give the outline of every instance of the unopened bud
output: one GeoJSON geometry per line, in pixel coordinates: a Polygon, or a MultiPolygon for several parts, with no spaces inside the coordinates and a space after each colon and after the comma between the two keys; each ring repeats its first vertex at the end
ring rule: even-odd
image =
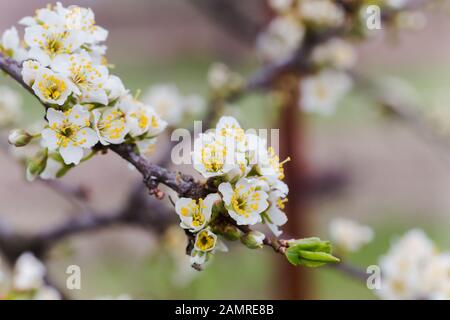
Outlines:
{"type": "Polygon", "coordinates": [[[246,246],[251,249],[259,249],[263,247],[263,242],[265,238],[264,234],[258,231],[253,230],[246,234],[241,237],[241,242],[246,246]]]}
{"type": "Polygon", "coordinates": [[[227,240],[232,241],[238,240],[241,236],[241,232],[236,226],[230,225],[218,225],[214,227],[214,233],[216,233],[222,236],[227,239],[227,240]]]}
{"type": "Polygon", "coordinates": [[[42,173],[45,169],[47,162],[48,155],[48,151],[49,150],[46,149],[39,151],[33,158],[29,159],[29,160],[27,164],[27,179],[30,181],[34,180],[34,178],[42,173]]]}
{"type": "Polygon", "coordinates": [[[327,263],[334,263],[339,262],[339,259],[333,256],[331,253],[332,250],[330,242],[324,241],[316,237],[312,238],[308,238],[296,240],[290,240],[288,243],[289,247],[286,251],[285,255],[290,263],[297,266],[301,265],[309,267],[317,267],[323,265],[327,263]]]}
{"type": "Polygon", "coordinates": [[[24,130],[22,129],[16,129],[11,131],[8,137],[8,142],[12,145],[16,146],[17,147],[22,147],[27,145],[33,138],[33,136],[24,130]]]}

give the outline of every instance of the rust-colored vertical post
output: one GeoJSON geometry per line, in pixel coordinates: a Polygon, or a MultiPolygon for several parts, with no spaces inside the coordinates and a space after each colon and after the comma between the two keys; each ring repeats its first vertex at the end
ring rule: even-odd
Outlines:
{"type": "MultiPolygon", "coordinates": [[[[285,181],[288,185],[290,189],[289,196],[289,200],[286,206],[286,213],[289,219],[288,223],[284,227],[285,234],[291,237],[299,238],[308,236],[308,206],[306,194],[306,190],[308,174],[308,166],[305,152],[305,136],[304,119],[302,113],[299,108],[300,89],[299,85],[300,81],[300,77],[290,73],[279,80],[279,87],[282,91],[283,97],[283,105],[279,121],[280,137],[280,158],[283,159],[290,157],[291,161],[284,166],[285,170],[285,181]]],[[[295,267],[289,264],[286,260],[278,259],[277,265],[278,271],[278,294],[277,298],[284,299],[295,299],[295,300],[312,298],[310,273],[303,267],[295,267]]]]}

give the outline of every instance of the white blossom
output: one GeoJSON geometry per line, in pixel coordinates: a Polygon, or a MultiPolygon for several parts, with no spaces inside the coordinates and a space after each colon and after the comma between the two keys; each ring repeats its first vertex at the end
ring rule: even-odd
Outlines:
{"type": "Polygon", "coordinates": [[[354,221],[342,218],[336,218],[331,221],[329,228],[329,232],[334,244],[344,251],[353,252],[357,251],[363,246],[367,244],[373,240],[374,234],[373,230],[369,226],[362,225],[354,221]]]}
{"type": "Polygon", "coordinates": [[[163,119],[170,125],[174,125],[178,124],[182,120],[185,110],[185,105],[184,98],[181,94],[176,86],[171,84],[162,84],[158,85],[152,86],[143,98],[144,103],[151,105],[160,116],[163,119]]]}
{"type": "Polygon", "coordinates": [[[261,215],[269,206],[267,193],[259,189],[246,178],[243,178],[238,181],[234,187],[229,183],[223,183],[219,185],[219,191],[222,195],[226,208],[231,217],[235,220],[238,225],[253,225],[262,221],[261,215]]]}
{"type": "Polygon", "coordinates": [[[332,114],[335,110],[336,106],[340,99],[348,93],[352,86],[352,79],[345,73],[332,70],[323,70],[319,74],[306,77],[301,81],[301,98],[299,106],[302,110],[309,112],[315,112],[327,115],[332,114]]]}
{"type": "Polygon", "coordinates": [[[104,145],[115,144],[119,144],[125,141],[125,137],[129,131],[126,120],[126,114],[121,110],[117,107],[108,107],[106,108],[97,109],[92,112],[94,117],[94,126],[98,136],[100,142],[104,145]]]}
{"type": "Polygon", "coordinates": [[[296,49],[300,48],[302,42],[305,34],[305,29],[302,23],[294,17],[290,16],[283,16],[273,19],[265,32],[260,35],[257,40],[257,47],[260,54],[263,58],[270,61],[283,59],[293,54],[296,49]]]}
{"type": "Polygon", "coordinates": [[[93,147],[98,141],[98,137],[95,131],[90,128],[90,113],[84,109],[79,105],[75,105],[72,109],[65,113],[49,108],[47,112],[47,119],[50,126],[42,131],[42,145],[52,151],[58,151],[66,164],[79,164],[83,156],[84,150],[93,147]]]}
{"type": "Polygon", "coordinates": [[[78,54],[74,54],[69,56],[61,55],[55,58],[51,65],[53,70],[69,79],[73,85],[72,87],[75,95],[79,96],[79,101],[83,103],[97,103],[103,105],[108,105],[108,97],[106,92],[104,86],[108,79],[109,73],[107,67],[100,65],[95,65],[89,55],[85,52],[78,54]]]}
{"type": "Polygon", "coordinates": [[[413,229],[394,242],[386,255],[382,256],[379,264],[381,268],[382,278],[381,289],[377,290],[377,294],[384,299],[419,299],[428,298],[434,293],[430,290],[429,281],[424,281],[426,272],[429,266],[438,255],[437,249],[434,244],[421,229],[413,229]]]}
{"type": "MultiPolygon", "coordinates": [[[[62,106],[66,101],[68,97],[72,94],[74,87],[68,78],[58,74],[47,68],[38,68],[36,73],[36,77],[32,86],[32,88],[35,93],[43,102],[51,104],[56,104],[62,106]]],[[[36,68],[35,64],[32,68],[36,68]]]]}
{"type": "Polygon", "coordinates": [[[106,92],[108,96],[109,101],[113,101],[122,97],[125,97],[129,92],[124,86],[122,81],[119,77],[112,75],[110,75],[104,86],[106,92]]]}
{"type": "Polygon", "coordinates": [[[21,255],[16,262],[13,272],[13,286],[16,290],[23,291],[38,289],[44,284],[44,279],[46,272],[46,268],[32,253],[26,252],[21,255]]]}
{"type": "Polygon", "coordinates": [[[196,232],[202,229],[206,226],[210,219],[212,214],[212,210],[214,203],[220,200],[220,196],[217,194],[210,194],[204,199],[195,200],[188,198],[181,198],[176,201],[175,209],[181,220],[180,226],[183,228],[188,229],[192,232],[196,232]]]}
{"type": "Polygon", "coordinates": [[[119,101],[117,106],[126,113],[126,120],[131,136],[136,137],[145,135],[147,137],[154,137],[158,135],[166,128],[167,124],[164,120],[162,120],[152,107],[141,102],[135,99],[129,95],[127,95],[119,101]]]}
{"type": "Polygon", "coordinates": [[[0,40],[0,53],[1,53],[20,62],[26,58],[26,50],[22,47],[20,43],[20,39],[16,28],[12,26],[12,28],[5,30],[0,40]]]}
{"type": "Polygon", "coordinates": [[[55,27],[49,28],[44,25],[37,25],[35,26],[27,27],[25,30],[25,42],[29,47],[28,58],[37,60],[39,62],[44,66],[48,66],[57,57],[61,55],[70,54],[74,53],[78,49],[79,49],[83,42],[80,36],[80,34],[75,31],[71,31],[61,27],[55,27]]]}

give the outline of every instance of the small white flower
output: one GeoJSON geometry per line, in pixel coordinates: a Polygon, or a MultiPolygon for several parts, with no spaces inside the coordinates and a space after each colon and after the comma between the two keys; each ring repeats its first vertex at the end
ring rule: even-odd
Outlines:
{"type": "Polygon", "coordinates": [[[16,262],[14,269],[13,276],[13,285],[15,289],[21,291],[25,291],[37,289],[41,287],[44,283],[44,279],[46,272],[46,268],[32,253],[26,252],[21,255],[16,262]]]}
{"type": "Polygon", "coordinates": [[[124,87],[122,80],[118,77],[113,75],[110,75],[104,86],[106,92],[108,96],[109,101],[113,101],[122,97],[124,97],[128,94],[128,90],[124,87]]]}
{"type": "Polygon", "coordinates": [[[217,251],[227,252],[228,250],[227,246],[212,232],[208,229],[204,229],[197,233],[194,242],[194,249],[192,250],[190,260],[191,264],[203,265],[208,261],[209,257],[217,251]]]}
{"type": "Polygon", "coordinates": [[[230,216],[236,221],[238,225],[253,225],[263,221],[260,214],[266,210],[269,206],[267,193],[261,190],[249,180],[245,178],[241,178],[236,184],[234,188],[230,183],[223,183],[219,185],[219,192],[223,195],[223,200],[230,216]]]}
{"type": "Polygon", "coordinates": [[[237,152],[235,147],[236,145],[232,139],[227,139],[232,141],[228,146],[222,139],[218,139],[216,133],[212,132],[200,134],[199,136],[194,142],[194,150],[192,155],[194,168],[206,178],[224,175],[236,169],[240,170],[241,166],[245,164],[245,153],[241,152],[237,152]]]}
{"type": "Polygon", "coordinates": [[[260,54],[264,59],[269,61],[285,59],[295,52],[299,47],[300,49],[305,33],[305,28],[295,17],[289,16],[276,17],[272,22],[271,22],[266,31],[259,36],[257,42],[257,47],[260,54]]]}
{"type": "Polygon", "coordinates": [[[68,8],[64,8],[61,3],[57,3],[56,12],[63,18],[65,23],[65,27],[69,30],[75,30],[82,33],[83,38],[86,43],[93,44],[97,42],[102,42],[106,40],[108,35],[108,31],[100,27],[95,24],[95,16],[93,11],[89,8],[84,8],[77,6],[69,6],[68,8]]]}
{"type": "Polygon", "coordinates": [[[99,138],[99,140],[103,145],[114,144],[119,144],[125,141],[125,137],[129,131],[126,121],[126,116],[124,112],[117,107],[106,107],[108,108],[96,109],[93,111],[94,119],[94,126],[99,138]]]}
{"type": "Polygon", "coordinates": [[[355,65],[357,58],[355,50],[352,45],[348,42],[341,39],[335,38],[313,49],[312,60],[317,64],[322,66],[326,66],[333,67],[337,69],[349,69],[355,65]]]}
{"type": "Polygon", "coordinates": [[[147,104],[152,106],[155,110],[168,124],[173,126],[179,123],[183,119],[184,111],[185,113],[184,106],[185,106],[183,97],[180,93],[175,85],[168,84],[166,85],[156,85],[150,88],[147,94],[143,97],[143,101],[147,104]]]}
{"type": "Polygon", "coordinates": [[[216,235],[208,229],[206,229],[197,233],[195,240],[194,245],[195,250],[202,252],[208,252],[212,251],[215,247],[217,242],[217,235],[216,235]]]}
{"type": "Polygon", "coordinates": [[[370,227],[363,225],[351,220],[341,218],[337,218],[332,220],[329,226],[329,230],[331,238],[334,244],[345,251],[352,252],[358,251],[361,247],[372,241],[374,235],[373,231],[370,227]]]}
{"type": "Polygon", "coordinates": [[[180,224],[182,228],[188,229],[192,232],[196,232],[202,229],[206,226],[210,219],[212,214],[212,209],[215,202],[220,200],[220,196],[217,194],[210,194],[204,199],[195,200],[188,198],[181,198],[176,202],[175,209],[181,220],[180,224]]]}
{"type": "Polygon", "coordinates": [[[305,77],[301,82],[301,95],[302,97],[299,106],[302,110],[309,112],[317,112],[323,114],[328,115],[333,113],[339,100],[348,93],[352,86],[352,80],[346,73],[330,70],[325,70],[316,75],[305,77]]]}
{"type": "Polygon", "coordinates": [[[232,77],[232,72],[227,65],[222,63],[216,62],[211,65],[208,71],[207,77],[208,83],[211,88],[215,90],[219,90],[223,88],[229,84],[230,80],[232,77]]]}
{"type": "Polygon", "coordinates": [[[17,122],[21,118],[22,114],[22,98],[17,92],[6,86],[0,86],[0,128],[8,126],[13,124],[17,122]]]}
{"type": "Polygon", "coordinates": [[[65,54],[72,54],[81,46],[82,40],[78,32],[68,30],[62,27],[49,27],[45,25],[37,25],[35,26],[27,27],[25,30],[25,35],[24,39],[26,44],[30,47],[28,54],[28,59],[34,59],[41,63],[44,66],[48,66],[57,56],[65,54]]]}
{"type": "Polygon", "coordinates": [[[333,2],[329,0],[303,0],[299,2],[298,12],[305,23],[311,24],[318,27],[339,27],[344,23],[345,19],[345,15],[344,11],[333,2]]]}
{"type": "Polygon", "coordinates": [[[63,55],[59,56],[54,59],[51,65],[52,69],[62,75],[71,80],[73,84],[74,92],[79,98],[81,103],[96,103],[104,105],[108,105],[108,98],[104,86],[105,82],[107,82],[109,74],[108,69],[104,66],[98,65],[94,65],[90,57],[87,53],[83,52],[84,53],[69,55],[71,56],[63,55]]]}
{"type": "Polygon", "coordinates": [[[249,164],[254,166],[256,170],[259,174],[267,177],[271,177],[277,179],[284,179],[284,164],[290,160],[290,157],[281,162],[278,156],[275,151],[272,147],[267,148],[267,141],[253,134],[248,134],[247,137],[248,144],[248,148],[249,164]]]}
{"type": "Polygon", "coordinates": [[[49,123],[49,128],[42,130],[42,145],[52,151],[58,151],[66,164],[79,164],[83,156],[83,151],[92,147],[98,142],[98,137],[95,131],[90,128],[90,113],[83,109],[81,105],[77,105],[65,113],[49,108],[47,112],[47,119],[49,123]]]}
{"type": "Polygon", "coordinates": [[[382,280],[381,289],[377,290],[377,294],[384,299],[417,299],[426,297],[430,294],[424,285],[423,279],[424,279],[425,268],[436,256],[437,251],[435,245],[426,235],[421,229],[413,229],[394,242],[386,255],[382,256],[379,263],[382,273],[382,280]]]}
{"type": "Polygon", "coordinates": [[[117,106],[126,113],[126,121],[129,128],[131,136],[136,137],[145,135],[147,137],[154,137],[158,135],[166,128],[167,124],[164,120],[162,120],[152,107],[144,104],[142,102],[138,101],[129,95],[125,96],[127,97],[122,98],[119,102],[117,106]]]}
{"type": "Polygon", "coordinates": [[[216,126],[216,136],[219,140],[228,145],[235,145],[236,152],[245,152],[247,145],[247,138],[244,130],[240,126],[238,122],[234,117],[228,116],[222,116],[219,120],[216,126]]]}
{"type": "Polygon", "coordinates": [[[26,58],[26,51],[20,44],[20,39],[16,27],[11,28],[6,30],[3,34],[0,40],[0,53],[1,53],[20,62],[26,58]]]}
{"type": "MultiPolygon", "coordinates": [[[[36,75],[32,88],[35,93],[43,102],[52,104],[63,105],[71,94],[73,89],[72,83],[65,77],[61,75],[57,74],[51,70],[47,68],[40,68],[38,67],[36,75]]],[[[30,80],[32,76],[32,72],[29,68],[29,72],[28,72],[23,75],[28,76],[26,80],[30,80]]],[[[35,64],[32,68],[36,67],[35,64]]]]}

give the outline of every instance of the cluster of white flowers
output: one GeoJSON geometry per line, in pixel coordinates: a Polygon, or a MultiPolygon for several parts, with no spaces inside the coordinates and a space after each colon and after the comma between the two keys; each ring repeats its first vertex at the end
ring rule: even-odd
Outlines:
{"type": "MultiPolygon", "coordinates": [[[[268,148],[266,140],[253,133],[245,133],[235,118],[229,117],[221,117],[215,129],[201,134],[194,142],[193,160],[194,168],[205,178],[214,181],[218,188],[218,193],[210,194],[203,199],[180,198],[176,203],[176,211],[180,217],[182,227],[195,234],[195,244],[192,253],[192,262],[196,264],[203,264],[215,250],[220,250],[225,248],[215,231],[216,224],[222,222],[225,217],[237,226],[252,226],[259,223],[265,223],[275,235],[279,236],[281,232],[278,228],[287,222],[287,218],[282,210],[287,200],[288,186],[282,181],[284,177],[283,164],[272,148],[268,148]]],[[[241,241],[249,247],[261,247],[265,235],[256,231],[248,235],[241,236],[241,241]]]]}
{"type": "Polygon", "coordinates": [[[450,253],[443,253],[439,252],[435,245],[426,235],[422,230],[415,229],[408,232],[402,237],[394,242],[387,254],[380,259],[380,263],[382,279],[381,289],[376,291],[382,299],[450,299],[450,253]]]}
{"type": "Polygon", "coordinates": [[[330,236],[333,241],[334,245],[338,247],[341,251],[348,252],[354,252],[359,250],[363,246],[371,242],[374,236],[374,232],[369,226],[363,225],[351,220],[342,218],[336,218],[331,221],[329,226],[329,230],[330,236]]]}
{"type": "Polygon", "coordinates": [[[268,0],[269,4],[276,13],[276,17],[270,23],[266,31],[261,34],[257,42],[258,49],[263,58],[270,61],[286,58],[300,48],[305,35],[310,28],[316,29],[331,28],[336,28],[342,26],[345,20],[345,13],[342,8],[333,1],[329,0],[268,0]]]}
{"type": "MultiPolygon", "coordinates": [[[[306,34],[320,30],[337,28],[343,25],[345,20],[345,13],[341,6],[330,0],[269,0],[269,4],[277,14],[268,26],[267,30],[260,35],[257,44],[259,52],[265,60],[272,61],[284,59],[292,55],[301,48],[306,34]]],[[[328,115],[333,113],[339,100],[352,88],[352,81],[346,72],[355,65],[357,57],[353,45],[349,42],[340,38],[333,38],[324,43],[312,48],[310,60],[315,66],[317,71],[303,78],[301,82],[301,99],[299,103],[300,109],[307,112],[315,112],[328,115]]]]}
{"type": "MultiPolygon", "coordinates": [[[[61,296],[57,290],[45,284],[46,269],[42,262],[37,259],[32,253],[26,252],[21,255],[17,260],[11,274],[10,280],[6,287],[7,291],[4,297],[6,299],[23,299],[46,300],[60,300],[61,296]]],[[[9,277],[4,276],[0,281],[7,282],[9,277]]]]}
{"type": "MultiPolygon", "coordinates": [[[[45,151],[41,158],[50,159],[50,164],[41,159],[40,166],[35,165],[29,177],[36,176],[49,166],[59,170],[63,167],[76,165],[93,154],[92,148],[99,143],[103,145],[118,144],[128,141],[136,143],[154,143],[155,137],[163,131],[167,124],[158,114],[153,107],[137,100],[125,88],[120,78],[109,73],[105,57],[106,47],[103,43],[107,39],[108,32],[95,24],[95,18],[92,10],[76,6],[64,7],[60,3],[36,11],[35,16],[23,18],[20,22],[25,28],[23,46],[14,40],[18,34],[13,28],[4,38],[8,39],[0,48],[13,58],[23,61],[22,77],[24,81],[47,106],[46,117],[47,123],[41,134],[34,137],[41,138],[41,144],[45,151]]],[[[21,138],[17,133],[9,139],[12,143],[21,138]]]]}

